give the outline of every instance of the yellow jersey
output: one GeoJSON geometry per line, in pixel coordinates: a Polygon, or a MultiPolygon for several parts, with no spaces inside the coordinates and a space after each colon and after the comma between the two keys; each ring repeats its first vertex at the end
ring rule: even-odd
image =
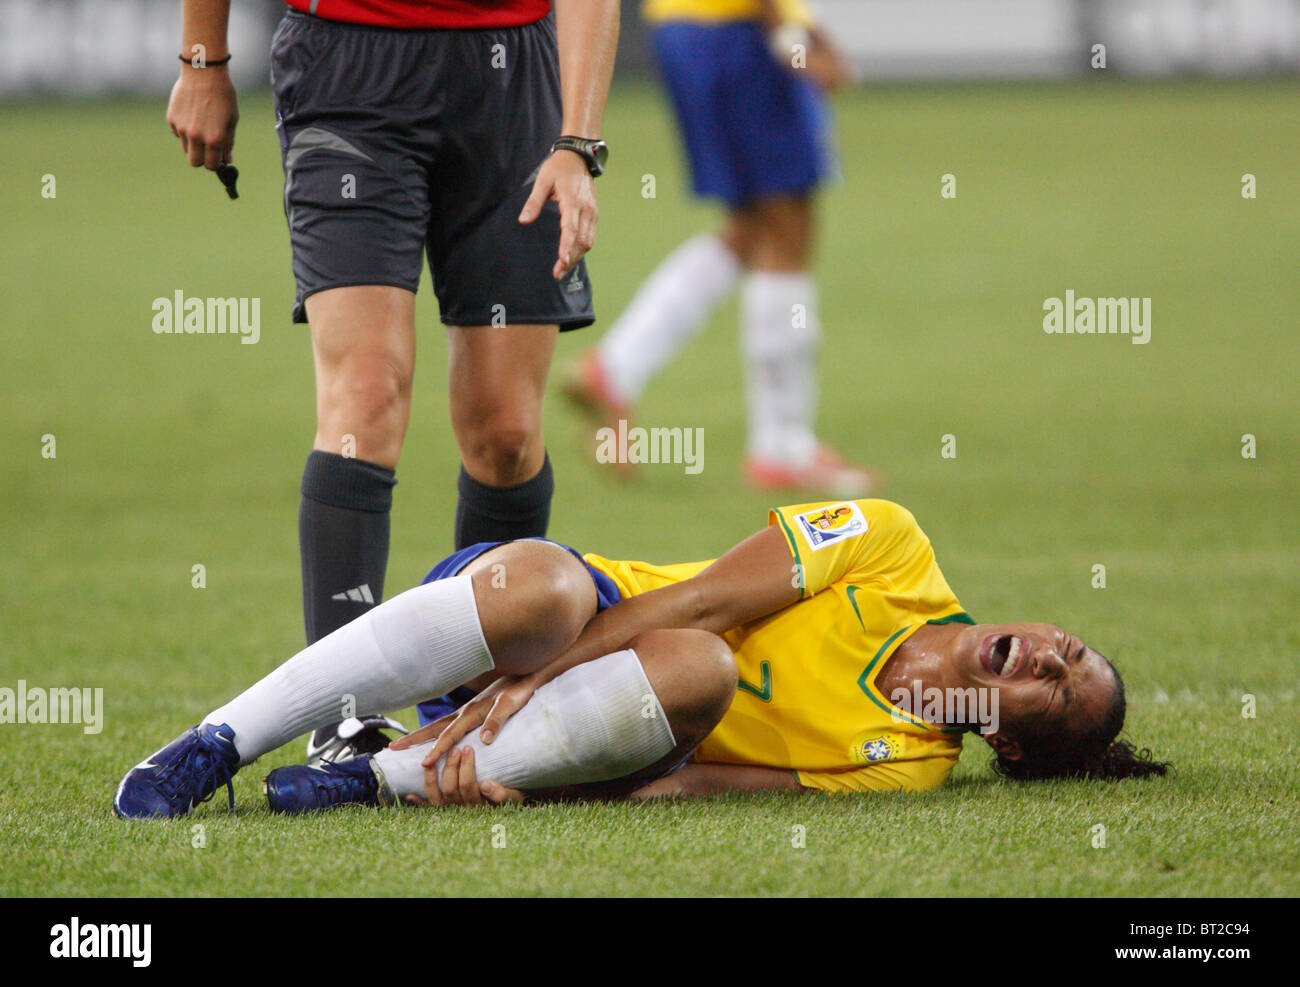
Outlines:
{"type": "MultiPolygon", "coordinates": [[[[643,19],[653,23],[672,21],[688,21],[712,23],[758,20],[762,14],[762,0],[644,0],[642,11],[643,19]]],[[[777,0],[776,6],[784,21],[811,26],[812,18],[804,0],[777,0]]]]}
{"type": "MultiPolygon", "coordinates": [[[[900,644],[926,623],[973,622],[964,611],[938,568],[931,544],[910,512],[891,501],[869,500],[812,503],[772,509],[768,523],[779,525],[790,548],[792,585],[801,588],[801,599],[780,611],[723,634],[737,660],[740,682],[731,708],[693,755],[697,762],[754,765],[791,769],[802,786],[826,790],[919,790],[938,786],[947,779],[961,752],[961,730],[937,727],[892,704],[875,686],[875,677],[900,644]]],[[[713,561],[666,565],[611,560],[589,553],[583,559],[613,580],[625,598],[693,577],[713,561]]]]}

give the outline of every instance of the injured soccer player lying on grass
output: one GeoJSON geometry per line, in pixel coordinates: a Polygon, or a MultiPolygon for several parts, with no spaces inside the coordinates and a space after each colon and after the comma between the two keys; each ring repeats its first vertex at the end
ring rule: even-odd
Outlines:
{"type": "Polygon", "coordinates": [[[714,561],[663,565],[605,559],[540,539],[471,546],[438,564],[421,585],[396,596],[309,647],[127,773],[116,791],[113,809],[126,818],[182,815],[226,785],[239,768],[351,709],[370,714],[420,705],[424,727],[373,755],[276,769],[266,779],[265,791],[276,812],[303,812],[349,804],[448,804],[581,798],[640,798],[767,790],[879,791],[928,789],[946,782],[961,752],[963,733],[974,732],[994,750],[994,771],[1015,780],[1067,777],[1114,779],[1165,773],[1167,766],[1118,738],[1126,714],[1123,684],[1113,665],[1077,637],[1049,623],[976,624],[963,609],[938,568],[932,546],[908,510],[881,499],[774,508],[767,526],[714,561]],[[445,694],[472,697],[457,710],[445,694]]]}

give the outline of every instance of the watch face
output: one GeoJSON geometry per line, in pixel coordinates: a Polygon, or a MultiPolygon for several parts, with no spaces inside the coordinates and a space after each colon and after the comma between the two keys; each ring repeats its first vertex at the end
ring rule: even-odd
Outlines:
{"type": "Polygon", "coordinates": [[[608,146],[603,140],[593,142],[590,146],[590,150],[599,167],[603,170],[606,164],[608,157],[608,146]]]}

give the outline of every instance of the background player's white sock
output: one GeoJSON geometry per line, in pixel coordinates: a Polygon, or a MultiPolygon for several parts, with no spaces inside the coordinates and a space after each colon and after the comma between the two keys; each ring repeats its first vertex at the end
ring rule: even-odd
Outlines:
{"type": "Polygon", "coordinates": [[[717,235],[699,234],[675,249],[639,288],[636,295],[599,344],[597,352],[615,393],[629,404],[637,402],[646,384],[691,337],[700,330],[716,307],[733,289],[741,269],[739,261],[717,235]]]}
{"type": "MultiPolygon", "coordinates": [[[[579,665],[538,689],[528,703],[508,720],[492,744],[483,744],[476,728],[456,746],[474,749],[477,778],[515,788],[536,789],[620,778],[657,762],[677,746],[665,713],[634,651],[628,649],[579,665]]],[[[399,751],[385,750],[375,755],[375,764],[399,802],[407,794],[425,795],[425,777],[421,762],[434,742],[399,751]]]]}
{"type": "Polygon", "coordinates": [[[807,272],[776,272],[754,271],[745,277],[741,291],[742,350],[745,358],[749,424],[748,452],[752,456],[797,467],[809,465],[814,458],[817,442],[813,426],[816,412],[816,364],[820,334],[816,284],[807,272]]]}
{"type": "Polygon", "coordinates": [[[383,603],[298,653],[235,699],[209,714],[204,723],[227,723],[235,732],[234,743],[243,765],[314,728],[346,717],[397,709],[446,692],[495,667],[479,622],[470,576],[462,575],[412,588],[383,603]]]}

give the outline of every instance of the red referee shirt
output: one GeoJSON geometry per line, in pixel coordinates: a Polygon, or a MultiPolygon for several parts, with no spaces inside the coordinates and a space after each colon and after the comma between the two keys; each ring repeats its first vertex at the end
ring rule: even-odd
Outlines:
{"type": "Polygon", "coordinates": [[[327,19],[386,27],[409,28],[456,28],[481,29],[517,26],[535,22],[549,14],[551,0],[285,0],[290,7],[327,19]]]}

